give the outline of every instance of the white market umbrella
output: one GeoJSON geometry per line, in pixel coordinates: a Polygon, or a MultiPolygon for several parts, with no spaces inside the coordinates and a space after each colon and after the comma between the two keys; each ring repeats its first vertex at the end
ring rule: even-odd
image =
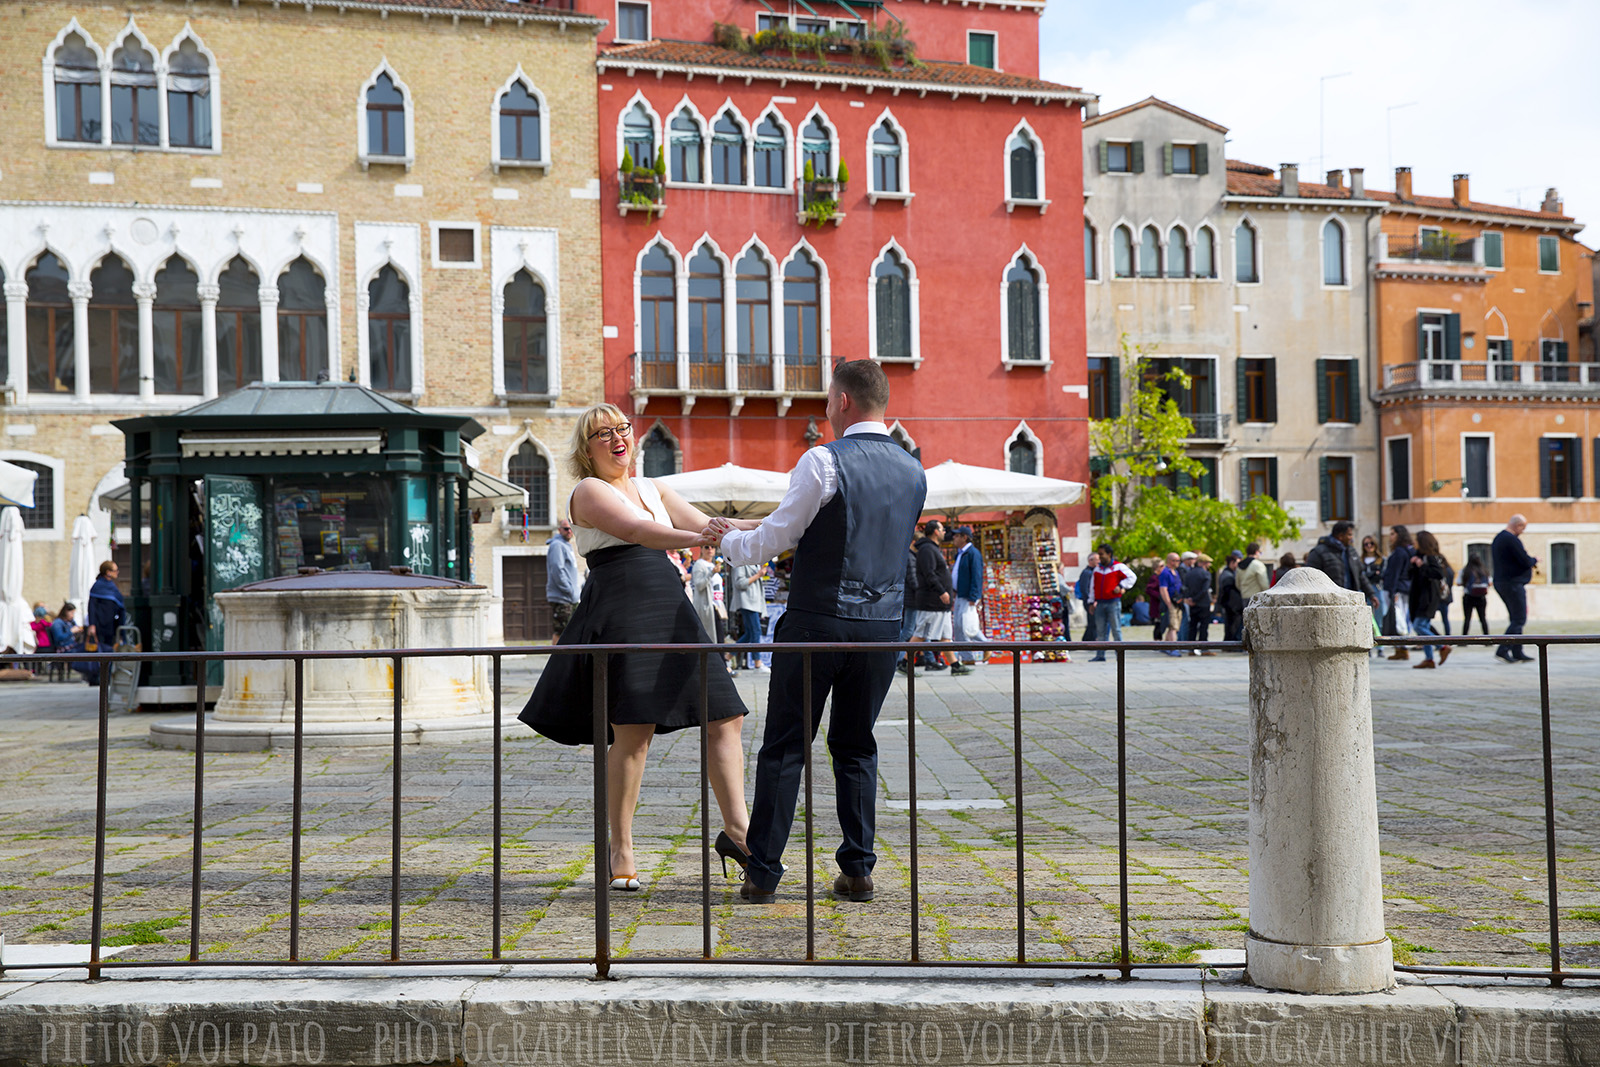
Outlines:
{"type": "Polygon", "coordinates": [[[782,500],[789,487],[789,474],[769,470],[748,468],[726,463],[718,467],[659,477],[657,481],[670,487],[684,499],[708,514],[737,518],[758,518],[770,514],[782,500]]]}
{"type": "Polygon", "coordinates": [[[68,600],[86,611],[86,605],[90,590],[97,577],[99,559],[96,543],[98,536],[92,520],[86,515],[80,515],[74,522],[71,539],[68,600]]]}
{"type": "Polygon", "coordinates": [[[968,510],[1015,510],[1034,507],[1054,508],[1067,506],[1081,501],[1085,488],[1083,483],[1024,474],[1001,469],[979,467],[948,460],[926,471],[927,495],[924,507],[925,512],[953,513],[968,510]]]}
{"type": "Polygon", "coordinates": [[[13,463],[0,461],[0,505],[7,505],[34,508],[34,492],[38,473],[13,463]]]}
{"type": "Polygon", "coordinates": [[[22,593],[24,576],[23,525],[19,510],[13,506],[6,506],[0,513],[0,650],[7,648],[20,653],[32,653],[35,648],[35,637],[31,626],[32,612],[22,593]]]}

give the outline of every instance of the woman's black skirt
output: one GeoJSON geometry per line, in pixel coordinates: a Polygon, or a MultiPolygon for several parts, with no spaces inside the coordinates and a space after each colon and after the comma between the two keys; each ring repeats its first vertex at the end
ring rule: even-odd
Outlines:
{"type": "MultiPolygon", "coordinates": [[[[711,643],[686,593],[679,573],[663,551],[627,544],[599,550],[588,555],[589,574],[578,605],[557,645],[711,643]]],[[[629,652],[608,654],[606,677],[607,714],[609,724],[653,724],[657,734],[700,725],[700,653],[629,652]]],[[[520,720],[539,733],[564,745],[593,744],[594,656],[584,654],[551,655],[520,720]]],[[[748,714],[720,655],[710,652],[706,658],[708,673],[708,721],[748,714]]]]}

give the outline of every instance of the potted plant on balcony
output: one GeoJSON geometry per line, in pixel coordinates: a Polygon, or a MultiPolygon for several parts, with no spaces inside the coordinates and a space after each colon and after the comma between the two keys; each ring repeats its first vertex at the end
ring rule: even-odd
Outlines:
{"type": "Polygon", "coordinates": [[[664,153],[658,152],[656,167],[636,165],[630,151],[625,149],[619,169],[620,196],[624,203],[634,208],[651,208],[661,204],[665,168],[664,153]]]}

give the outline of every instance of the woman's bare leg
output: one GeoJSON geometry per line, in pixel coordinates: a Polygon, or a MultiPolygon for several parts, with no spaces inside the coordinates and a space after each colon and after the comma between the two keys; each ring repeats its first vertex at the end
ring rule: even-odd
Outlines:
{"type": "Polygon", "coordinates": [[[742,726],[745,716],[733,716],[709,722],[707,743],[708,777],[722,816],[725,829],[729,836],[741,849],[745,849],[748,826],[748,812],[745,799],[744,754],[742,744],[742,726]]]}
{"type": "Polygon", "coordinates": [[[607,796],[610,830],[610,870],[613,876],[637,872],[633,848],[632,825],[650,742],[656,728],[651,724],[613,724],[614,740],[607,753],[607,796]]]}

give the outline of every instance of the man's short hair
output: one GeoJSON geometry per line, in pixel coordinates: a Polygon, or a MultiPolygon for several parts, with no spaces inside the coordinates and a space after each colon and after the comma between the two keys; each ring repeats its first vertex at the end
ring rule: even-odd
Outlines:
{"type": "Polygon", "coordinates": [[[113,560],[105,560],[99,566],[99,575],[103,577],[118,566],[113,560]]]}
{"type": "Polygon", "coordinates": [[[941,521],[937,519],[932,519],[923,523],[921,528],[922,532],[925,536],[931,537],[933,533],[943,525],[941,521]]]}
{"type": "Polygon", "coordinates": [[[832,372],[832,383],[849,396],[856,406],[871,412],[883,412],[887,407],[890,396],[889,382],[881,367],[872,360],[863,359],[843,362],[836,365],[832,372]]]}
{"type": "Polygon", "coordinates": [[[1331,536],[1338,540],[1344,533],[1354,531],[1355,525],[1353,522],[1346,520],[1341,520],[1334,523],[1331,529],[1331,536]]]}
{"type": "Polygon", "coordinates": [[[1244,555],[1254,557],[1260,550],[1260,545],[1256,542],[1248,543],[1244,551],[1244,555]]]}
{"type": "Polygon", "coordinates": [[[1100,555],[1115,558],[1110,545],[1106,543],[1102,543],[1097,550],[1100,555]]]}

